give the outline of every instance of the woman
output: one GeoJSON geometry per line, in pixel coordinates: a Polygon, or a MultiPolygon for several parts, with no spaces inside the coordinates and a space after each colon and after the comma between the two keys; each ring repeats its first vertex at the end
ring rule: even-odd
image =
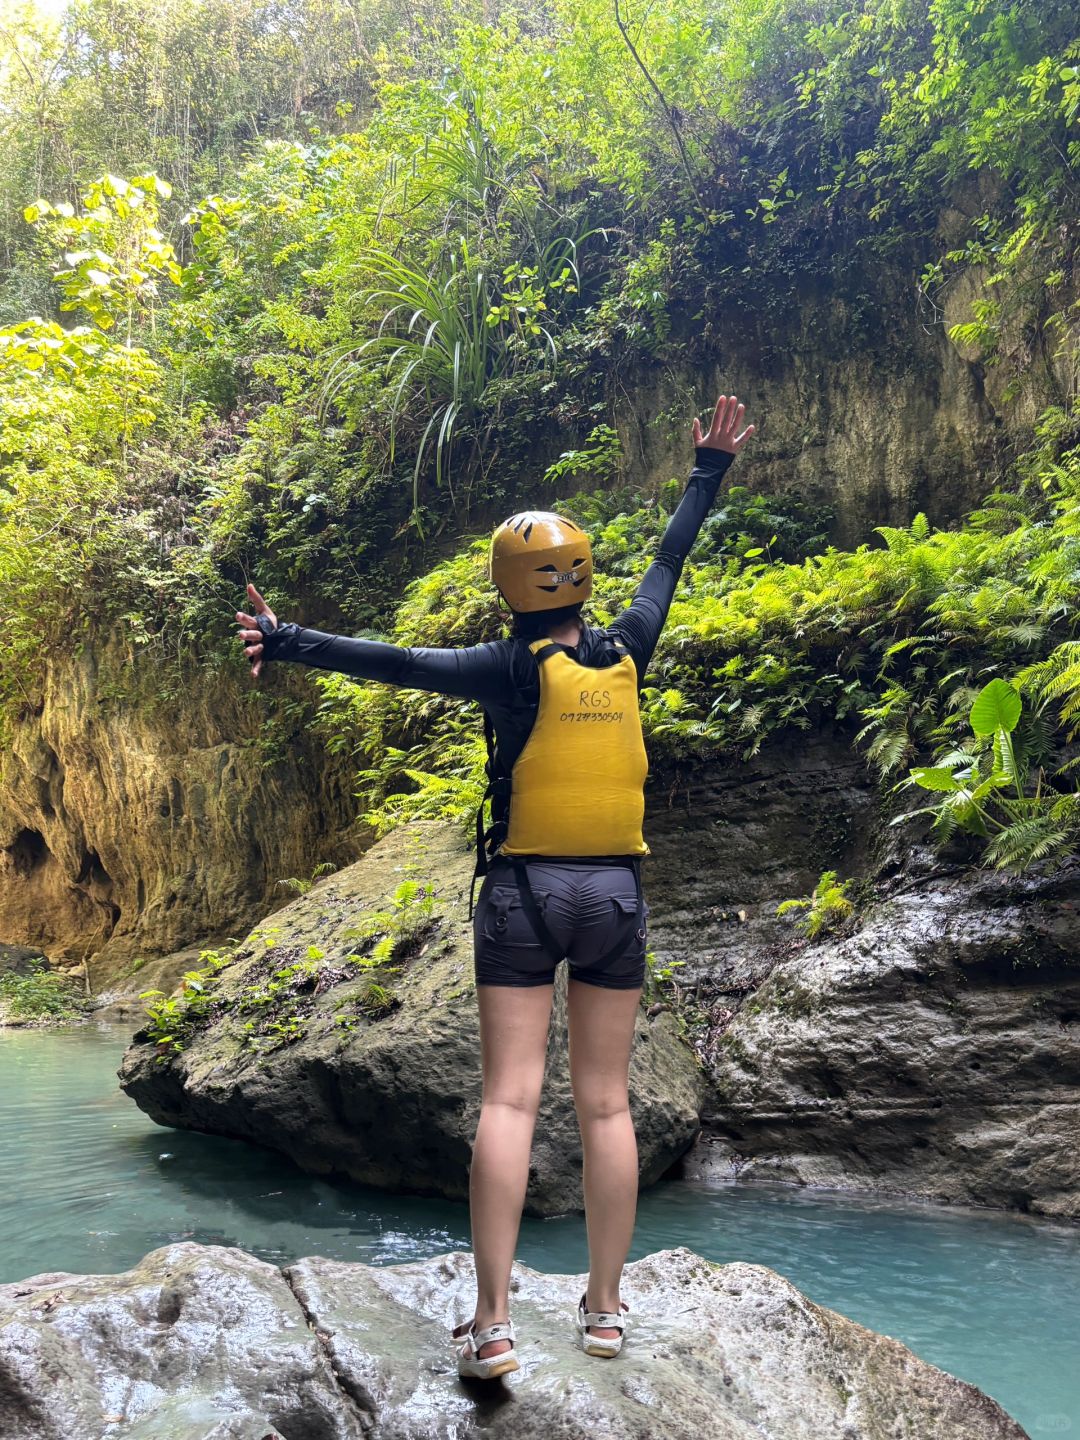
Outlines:
{"type": "Polygon", "coordinates": [[[629,1054],[645,971],[645,915],[640,884],[645,759],[637,696],[687,556],[732,460],[753,433],[735,396],[720,396],[706,434],[694,418],[695,467],[657,553],[631,603],[606,631],[584,624],[579,613],[592,588],[589,540],[573,523],[553,514],[526,512],[500,525],[492,541],[491,576],[514,615],[511,639],[455,649],[405,648],[279,623],[253,585],[246,587],[256,613],[235,613],[255,677],[268,660],[291,660],[365,678],[477,700],[495,736],[490,863],[481,850],[477,869],[486,875],[473,920],[477,990],[484,1089],[470,1172],[470,1211],[478,1293],[474,1317],[453,1331],[460,1374],[487,1379],[518,1369],[509,1304],[511,1270],[527,1185],[531,1145],[540,1098],[556,965],[568,957],[569,1070],[584,1152],[583,1174],[590,1271],[576,1320],[585,1353],[611,1357],[620,1351],[625,1325],[619,1287],[637,1212],[638,1156],[628,1099],[629,1054]]]}

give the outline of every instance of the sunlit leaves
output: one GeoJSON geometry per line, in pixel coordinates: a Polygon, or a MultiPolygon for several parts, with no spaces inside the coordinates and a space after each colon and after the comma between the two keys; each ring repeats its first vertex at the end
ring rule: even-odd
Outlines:
{"type": "Polygon", "coordinates": [[[110,173],[93,182],[81,195],[82,208],[78,212],[69,204],[52,205],[41,199],[25,210],[25,219],[43,232],[61,260],[53,275],[64,297],[59,304],[61,311],[84,311],[101,331],[110,329],[120,320],[126,322],[126,338],[130,344],[134,324],[152,310],[161,297],[161,281],[178,286],[182,273],[174,248],[158,227],[158,200],[170,197],[172,188],[157,175],[138,175],[129,181],[110,173]]]}

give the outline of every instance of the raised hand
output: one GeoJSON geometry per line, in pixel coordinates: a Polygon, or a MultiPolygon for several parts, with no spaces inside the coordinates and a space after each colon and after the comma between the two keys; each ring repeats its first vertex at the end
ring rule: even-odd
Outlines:
{"type": "Polygon", "coordinates": [[[245,628],[240,629],[238,638],[245,641],[244,653],[253,660],[252,669],[253,676],[257,677],[262,665],[262,632],[256,628],[255,614],[266,614],[276,629],[277,618],[256,589],[250,582],[246,587],[249,598],[254,605],[255,615],[242,611],[236,612],[236,622],[245,628]]]}
{"type": "Polygon", "coordinates": [[[735,395],[727,396],[721,395],[717,400],[709,431],[703,435],[699,419],[695,416],[692,428],[693,444],[697,447],[715,448],[733,454],[737,454],[756,429],[752,423],[739,433],[745,412],[745,406],[739,403],[735,395]]]}

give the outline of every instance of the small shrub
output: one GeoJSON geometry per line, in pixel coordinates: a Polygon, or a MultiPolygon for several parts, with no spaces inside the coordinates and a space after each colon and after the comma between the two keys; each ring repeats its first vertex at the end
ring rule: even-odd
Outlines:
{"type": "Polygon", "coordinates": [[[0,976],[0,1013],[5,1013],[12,1018],[57,1020],[79,1018],[85,1014],[89,1007],[88,1002],[76,985],[66,978],[55,973],[43,959],[31,961],[31,973],[24,975],[6,973],[0,976]]]}
{"type": "Polygon", "coordinates": [[[158,1063],[163,1063],[173,1054],[181,1052],[190,1038],[201,1026],[214,999],[214,990],[221,970],[235,959],[233,951],[201,950],[199,958],[204,968],[186,972],[182,978],[179,995],[169,995],[158,989],[141,992],[139,998],[152,1002],[146,1007],[148,1022],[145,1028],[150,1038],[158,1047],[158,1063]]]}
{"type": "Polygon", "coordinates": [[[322,862],[313,869],[310,877],[306,879],[299,877],[286,877],[278,880],[277,884],[287,888],[297,895],[302,895],[308,893],[320,877],[334,872],[337,868],[333,862],[322,862]]]}
{"type": "Polygon", "coordinates": [[[432,928],[435,906],[434,883],[404,880],[396,888],[389,909],[366,916],[359,924],[344,932],[345,938],[358,939],[364,945],[373,945],[369,954],[357,953],[346,957],[361,969],[383,968],[414,950],[423,936],[432,928]]]}
{"type": "Polygon", "coordinates": [[[366,988],[356,1001],[357,1008],[370,1020],[382,1018],[401,1006],[401,1000],[393,991],[372,979],[366,988]]]}
{"type": "Polygon", "coordinates": [[[783,901],[777,908],[777,917],[795,910],[806,912],[796,924],[808,938],[813,939],[836,928],[854,913],[854,905],[847,895],[851,882],[847,880],[839,883],[836,871],[825,871],[822,875],[810,896],[783,901]]]}
{"type": "Polygon", "coordinates": [[[658,960],[650,948],[646,953],[646,975],[642,998],[642,1003],[649,1007],[657,1003],[666,1008],[671,1008],[672,1001],[677,998],[677,989],[675,983],[675,971],[684,965],[685,961],[672,961],[662,966],[658,960]]]}

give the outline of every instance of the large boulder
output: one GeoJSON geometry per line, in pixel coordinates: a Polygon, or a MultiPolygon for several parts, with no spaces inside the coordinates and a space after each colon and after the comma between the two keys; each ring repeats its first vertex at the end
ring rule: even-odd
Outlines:
{"type": "MultiPolygon", "coordinates": [[[[455,826],[423,821],[396,831],[353,865],[321,882],[252,931],[212,987],[213,1002],[179,1054],[161,1048],[145,1029],[136,1035],[119,1071],[122,1087],[157,1123],[237,1137],[282,1150],[309,1172],[344,1175],[389,1190],[464,1198],[481,1091],[477,1010],[467,909],[473,859],[455,826]],[[384,931],[396,946],[397,973],[367,968],[376,957],[348,960],[384,931]],[[426,916],[422,896],[430,889],[437,897],[434,915],[426,916]],[[409,899],[409,878],[424,887],[409,899]],[[311,946],[319,956],[305,972],[311,946]]],[[[666,1010],[649,1017],[639,1012],[631,1062],[631,1103],[639,1145],[641,1184],[655,1183],[689,1146],[698,1130],[704,1084],[701,1066],[666,1010]]],[[[545,1215],[581,1207],[581,1149],[566,1060],[566,982],[561,966],[526,1204],[530,1213],[545,1215]]]]}
{"type": "Polygon", "coordinates": [[[550,1440],[758,1440],[763,1435],[802,1440],[833,1436],[854,1440],[1024,1440],[1025,1432],[983,1393],[917,1358],[906,1347],[812,1303],[783,1277],[761,1266],[712,1264],[684,1248],[660,1252],[626,1266],[623,1287],[632,1323],[622,1354],[613,1361],[590,1359],[577,1348],[571,1320],[585,1277],[546,1275],[515,1265],[511,1289],[522,1369],[502,1382],[482,1386],[457,1379],[448,1327],[470,1314],[475,1284],[471,1258],[462,1252],[383,1269],[310,1257],[280,1271],[238,1249],[179,1242],[156,1250],[126,1274],[88,1277],[55,1272],[0,1287],[0,1376],[5,1440],[162,1440],[550,1440]]]}
{"type": "Polygon", "coordinates": [[[891,880],[892,896],[871,905],[854,934],[805,946],[780,960],[711,1046],[713,1091],[704,1132],[685,1168],[690,1175],[777,1179],[844,1188],[900,1191],[929,1198],[1011,1207],[1051,1215],[1080,1219],[1080,867],[1073,865],[1055,874],[1016,879],[965,867],[938,866],[913,874],[910,866],[891,880]]]}
{"type": "Polygon", "coordinates": [[[0,943],[0,974],[11,974],[21,977],[29,976],[37,969],[47,965],[47,958],[36,948],[0,943]]]}

